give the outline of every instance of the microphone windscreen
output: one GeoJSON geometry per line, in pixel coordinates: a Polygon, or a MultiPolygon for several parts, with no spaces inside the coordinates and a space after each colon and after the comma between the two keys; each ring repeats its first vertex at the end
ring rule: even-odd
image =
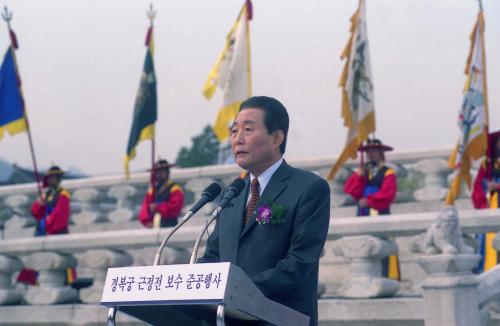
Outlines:
{"type": "Polygon", "coordinates": [[[228,188],[229,189],[231,189],[232,188],[235,193],[235,197],[238,196],[245,186],[245,181],[240,178],[236,178],[231,184],[228,188]]]}
{"type": "Polygon", "coordinates": [[[210,202],[214,200],[221,192],[222,190],[221,186],[217,183],[213,182],[215,183],[210,184],[203,192],[202,194],[206,196],[207,196],[208,202],[210,202]]]}

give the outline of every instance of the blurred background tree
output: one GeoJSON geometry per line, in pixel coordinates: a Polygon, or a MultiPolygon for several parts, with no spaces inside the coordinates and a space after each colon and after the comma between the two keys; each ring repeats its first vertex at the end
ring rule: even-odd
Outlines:
{"type": "Polygon", "coordinates": [[[177,166],[182,168],[200,166],[212,165],[217,163],[217,158],[219,147],[219,143],[210,125],[206,125],[200,134],[191,138],[192,144],[190,148],[182,146],[178,154],[176,160],[177,166]]]}

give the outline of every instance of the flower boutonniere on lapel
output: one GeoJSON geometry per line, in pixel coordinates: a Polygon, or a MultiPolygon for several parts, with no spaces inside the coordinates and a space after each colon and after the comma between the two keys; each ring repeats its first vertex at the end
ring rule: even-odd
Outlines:
{"type": "Polygon", "coordinates": [[[273,200],[268,200],[267,204],[264,204],[257,209],[257,214],[256,219],[257,223],[262,224],[280,224],[285,222],[284,216],[286,210],[286,206],[273,203],[273,200]]]}

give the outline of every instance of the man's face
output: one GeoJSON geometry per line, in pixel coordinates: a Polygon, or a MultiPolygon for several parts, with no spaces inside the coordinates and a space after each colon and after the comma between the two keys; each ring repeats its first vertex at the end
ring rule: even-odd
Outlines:
{"type": "Polygon", "coordinates": [[[236,163],[242,168],[256,175],[260,174],[281,157],[279,146],[284,141],[284,134],[280,129],[270,135],[264,123],[264,111],[257,108],[249,108],[241,111],[235,119],[231,132],[231,144],[236,163]]]}
{"type": "Polygon", "coordinates": [[[56,175],[52,175],[47,178],[47,183],[48,187],[53,188],[58,188],[61,182],[61,177],[56,175]]]}
{"type": "Polygon", "coordinates": [[[169,171],[166,169],[161,169],[156,171],[156,177],[159,182],[164,182],[168,180],[169,176],[169,171]]]}
{"type": "Polygon", "coordinates": [[[380,150],[374,149],[372,149],[367,151],[367,155],[369,162],[377,163],[381,161],[382,159],[382,154],[380,150]]]}

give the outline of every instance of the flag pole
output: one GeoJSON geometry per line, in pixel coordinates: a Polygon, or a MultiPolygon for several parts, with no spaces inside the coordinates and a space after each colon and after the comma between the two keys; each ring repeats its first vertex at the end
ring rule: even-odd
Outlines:
{"type": "Polygon", "coordinates": [[[485,23],[484,20],[484,13],[482,0],[478,0],[479,10],[478,24],[480,40],[481,44],[482,52],[482,70],[484,98],[485,111],[486,121],[485,127],[486,139],[486,169],[487,179],[491,182],[493,175],[494,157],[490,157],[490,150],[491,150],[489,142],[489,111],[488,94],[487,85],[486,62],[486,58],[484,36],[485,23]]]}
{"type": "Polygon", "coordinates": [[[7,6],[4,6],[4,11],[2,12],[2,16],[7,25],[11,46],[13,58],[15,64],[16,74],[19,90],[21,97],[23,108],[27,132],[34,173],[37,186],[38,193],[41,198],[42,194],[42,191],[40,179],[34,147],[34,144],[31,132],[30,126],[23,96],[21,86],[20,74],[19,74],[15,52],[18,47],[17,40],[15,35],[11,28],[10,22],[13,17],[13,12],[8,10],[7,6]]]}
{"type": "MultiPolygon", "coordinates": [[[[153,134],[151,140],[151,171],[150,180],[153,198],[155,198],[155,186],[156,180],[155,165],[155,161],[156,153],[155,155],[156,147],[156,132],[154,129],[153,134]]],[[[154,31],[153,30],[154,24],[154,20],[156,16],[156,10],[154,10],[153,5],[154,4],[150,3],[149,10],[146,11],[147,16],[150,21],[150,23],[151,35],[154,31]]],[[[150,37],[150,43],[153,39],[153,35],[152,34],[150,37]]],[[[153,53],[151,53],[151,56],[153,60],[153,53]]],[[[149,43],[148,46],[150,46],[149,43]]]]}

